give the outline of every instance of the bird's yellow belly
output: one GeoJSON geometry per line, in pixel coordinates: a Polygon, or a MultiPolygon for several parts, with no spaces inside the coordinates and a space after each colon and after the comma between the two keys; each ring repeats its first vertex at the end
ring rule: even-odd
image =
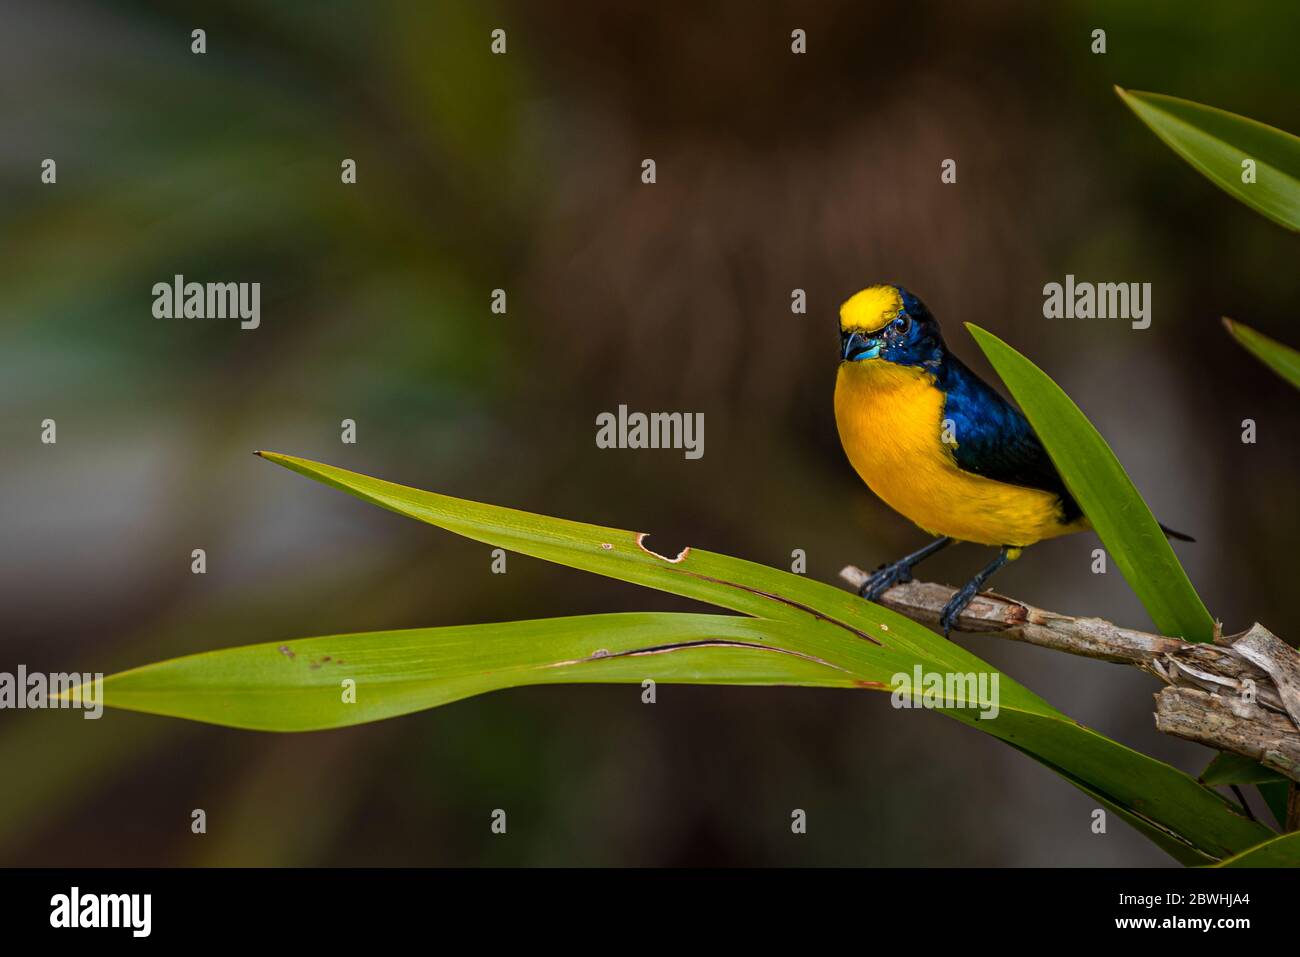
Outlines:
{"type": "Polygon", "coordinates": [[[1052,493],[999,482],[960,470],[950,448],[941,443],[944,396],[924,370],[877,360],[841,364],[835,390],[836,418],[841,441],[853,467],[870,488],[893,509],[931,533],[982,544],[1023,546],[1076,529],[1061,522],[1058,497],[1052,493]]]}

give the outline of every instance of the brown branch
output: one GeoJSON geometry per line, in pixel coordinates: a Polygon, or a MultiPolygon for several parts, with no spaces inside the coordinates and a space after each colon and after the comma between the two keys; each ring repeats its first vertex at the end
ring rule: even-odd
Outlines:
{"type": "Polygon", "coordinates": [[[1212,747],[1244,755],[1293,779],[1300,777],[1300,736],[1288,718],[1260,709],[1248,717],[1234,712],[1231,698],[1190,687],[1168,686],[1156,694],[1155,722],[1158,730],[1212,747]]]}
{"type": "MultiPolygon", "coordinates": [[[[1121,627],[1099,618],[1073,617],[1039,609],[993,592],[979,594],[957,619],[953,631],[994,635],[1076,655],[1130,665],[1151,674],[1167,686],[1156,695],[1156,726],[1161,731],[1215,748],[1244,755],[1295,781],[1300,781],[1300,653],[1257,624],[1237,636],[1218,636],[1213,643],[1195,643],[1121,627]]],[[[878,599],[879,604],[926,624],[937,624],[941,611],[955,590],[935,583],[911,582],[891,588],[878,599]]],[[[850,565],[840,575],[854,587],[860,587],[869,575],[850,565]]],[[[1300,821],[1291,821],[1288,828],[1294,829],[1300,821]]]]}

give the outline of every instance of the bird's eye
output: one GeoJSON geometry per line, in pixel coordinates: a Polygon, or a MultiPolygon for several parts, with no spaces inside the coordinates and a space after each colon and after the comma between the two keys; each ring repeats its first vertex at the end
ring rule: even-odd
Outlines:
{"type": "Polygon", "coordinates": [[[907,333],[910,329],[912,325],[912,320],[910,316],[906,314],[901,314],[891,322],[891,331],[897,335],[902,335],[907,333]]]}

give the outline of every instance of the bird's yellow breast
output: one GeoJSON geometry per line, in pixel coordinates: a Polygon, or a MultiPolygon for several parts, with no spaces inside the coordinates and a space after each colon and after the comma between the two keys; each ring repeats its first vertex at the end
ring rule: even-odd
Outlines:
{"type": "Polygon", "coordinates": [[[884,502],[928,532],[978,544],[1023,546],[1077,529],[1062,523],[1056,494],[1004,483],[963,471],[957,464],[951,447],[941,442],[944,394],[925,370],[875,359],[840,364],[835,391],[836,420],[842,444],[855,471],[884,502]]]}

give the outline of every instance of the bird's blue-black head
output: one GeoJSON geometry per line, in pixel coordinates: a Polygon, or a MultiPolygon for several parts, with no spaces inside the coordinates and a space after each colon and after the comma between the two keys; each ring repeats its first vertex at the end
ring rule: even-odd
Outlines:
{"type": "Polygon", "coordinates": [[[923,303],[900,285],[882,284],[867,287],[850,298],[840,308],[841,359],[845,362],[859,362],[878,359],[901,365],[912,365],[932,368],[942,362],[946,349],[937,322],[923,303]]]}

